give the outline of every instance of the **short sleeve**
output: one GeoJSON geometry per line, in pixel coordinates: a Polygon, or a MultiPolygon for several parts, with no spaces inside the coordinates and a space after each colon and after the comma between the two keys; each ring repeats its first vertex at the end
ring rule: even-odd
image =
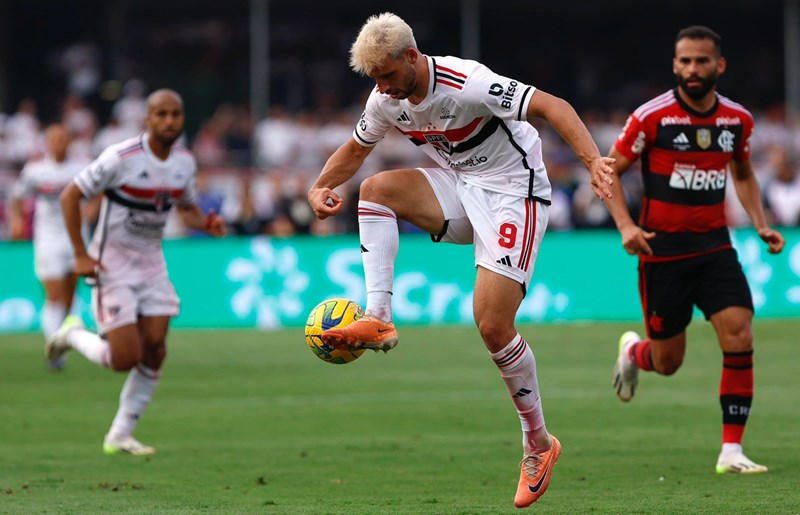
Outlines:
{"type": "Polygon", "coordinates": [[[631,161],[635,161],[642,153],[645,149],[647,144],[647,137],[644,124],[632,113],[628,118],[621,132],[613,146],[626,158],[631,161]]]}
{"type": "Polygon", "coordinates": [[[376,145],[393,126],[382,115],[378,102],[379,91],[376,86],[371,93],[368,99],[364,110],[359,120],[353,133],[354,139],[359,143],[364,146],[370,147],[376,145]]]}
{"type": "Polygon", "coordinates": [[[26,165],[21,172],[17,180],[13,185],[11,193],[14,199],[20,199],[34,195],[36,191],[36,186],[33,180],[30,165],[26,165]]]}
{"type": "Polygon", "coordinates": [[[739,144],[735,150],[733,157],[735,161],[742,162],[749,161],[751,152],[751,138],[754,132],[754,121],[750,116],[744,118],[742,134],[739,144]]]}
{"type": "Polygon", "coordinates": [[[120,166],[121,161],[114,148],[108,148],[98,158],[76,175],[74,181],[86,198],[93,198],[108,188],[115,186],[119,176],[120,166]]]}
{"type": "Polygon", "coordinates": [[[197,192],[196,183],[197,165],[193,156],[190,160],[191,172],[191,176],[186,185],[181,195],[177,201],[178,205],[185,206],[189,206],[197,204],[197,192]]]}
{"type": "Polygon", "coordinates": [[[463,98],[471,104],[484,106],[492,115],[504,120],[515,121],[526,121],[529,104],[535,91],[534,87],[521,82],[495,73],[485,66],[479,64],[469,75],[464,87],[463,98]]]}

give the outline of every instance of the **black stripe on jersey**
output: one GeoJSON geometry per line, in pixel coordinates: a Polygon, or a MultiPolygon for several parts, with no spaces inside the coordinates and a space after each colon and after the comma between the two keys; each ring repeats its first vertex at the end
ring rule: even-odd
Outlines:
{"type": "Polygon", "coordinates": [[[452,154],[465,152],[474,148],[481,144],[496,132],[501,123],[501,119],[493,116],[480,130],[475,136],[456,145],[452,146],[451,153],[452,154]]]}
{"type": "Polygon", "coordinates": [[[718,186],[723,185],[718,189],[711,189],[708,185],[708,181],[702,180],[707,177],[709,172],[701,170],[696,170],[688,173],[685,179],[678,178],[675,172],[670,176],[650,172],[643,175],[645,196],[658,201],[687,206],[711,206],[724,202],[725,196],[724,180],[728,180],[719,172],[715,172],[715,177],[719,175],[719,179],[711,182],[718,186]],[[703,189],[693,190],[694,174],[704,174],[698,181],[701,187],[709,187],[709,189],[703,189]],[[671,181],[687,188],[671,186],[671,181]]]}
{"type": "Polygon", "coordinates": [[[448,80],[462,85],[465,84],[465,80],[457,77],[445,72],[435,71],[435,78],[443,78],[448,80]]]}
{"type": "Polygon", "coordinates": [[[529,183],[527,197],[535,200],[545,205],[550,205],[551,201],[533,195],[535,174],[534,170],[529,167],[527,160],[527,155],[525,152],[514,139],[511,131],[506,124],[501,122],[500,127],[505,131],[512,146],[521,154],[523,167],[529,171],[529,183]]]}
{"type": "Polygon", "coordinates": [[[172,207],[172,202],[168,201],[162,206],[158,207],[152,203],[134,201],[121,196],[115,191],[110,189],[105,191],[106,196],[109,200],[129,208],[134,209],[151,212],[166,211],[172,207]]]}
{"type": "MultiPolygon", "coordinates": [[[[691,252],[702,252],[732,245],[727,227],[722,227],[704,233],[686,232],[666,233],[668,232],[658,232],[656,236],[648,242],[655,255],[660,256],[682,255],[687,254],[687,249],[691,249],[691,252]]],[[[644,226],[644,230],[650,230],[644,226]]]]}
{"type": "MultiPolygon", "coordinates": [[[[433,86],[431,92],[434,93],[436,89],[437,83],[434,76],[433,84],[433,86]]],[[[434,70],[434,74],[435,76],[436,70],[436,62],[434,58],[431,58],[434,70]]]]}
{"type": "Polygon", "coordinates": [[[367,145],[374,145],[378,142],[370,142],[366,140],[359,135],[357,129],[354,133],[358,139],[367,145]]]}
{"type": "Polygon", "coordinates": [[[740,147],[743,129],[742,125],[721,126],[709,125],[669,125],[658,127],[653,147],[661,149],[678,152],[731,152],[740,147]],[[709,131],[702,136],[698,133],[702,130],[709,131]],[[729,148],[723,149],[720,142],[724,143],[729,148]],[[726,137],[722,138],[723,131],[728,131],[726,137]],[[734,138],[729,138],[732,133],[734,138]]]}
{"type": "Polygon", "coordinates": [[[102,221],[100,223],[102,230],[97,260],[101,261],[103,253],[107,239],[108,231],[108,221],[110,217],[111,205],[112,203],[108,202],[103,204],[104,209],[100,217],[102,221]]]}
{"type": "Polygon", "coordinates": [[[520,121],[526,121],[527,119],[527,113],[525,113],[525,118],[523,118],[522,108],[525,103],[526,96],[529,94],[532,88],[531,86],[528,86],[522,95],[519,108],[518,115],[517,119],[520,121]]]}

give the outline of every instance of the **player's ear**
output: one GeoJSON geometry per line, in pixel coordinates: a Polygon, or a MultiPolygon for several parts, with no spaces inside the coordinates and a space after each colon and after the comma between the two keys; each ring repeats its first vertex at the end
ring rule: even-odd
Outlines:
{"type": "Polygon", "coordinates": [[[415,64],[419,57],[419,53],[415,48],[411,47],[410,47],[406,50],[405,54],[407,59],[410,64],[415,64]]]}
{"type": "Polygon", "coordinates": [[[720,75],[725,72],[727,66],[727,62],[725,58],[725,57],[720,56],[717,60],[717,71],[720,75]]]}

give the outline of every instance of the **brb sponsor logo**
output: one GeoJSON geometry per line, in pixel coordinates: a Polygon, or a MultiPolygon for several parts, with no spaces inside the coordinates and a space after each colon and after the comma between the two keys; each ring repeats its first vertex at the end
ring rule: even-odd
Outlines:
{"type": "Polygon", "coordinates": [[[676,189],[698,191],[714,190],[715,191],[724,189],[726,184],[727,169],[719,170],[706,170],[698,169],[695,165],[689,164],[676,163],[669,181],[669,186],[676,189]]]}

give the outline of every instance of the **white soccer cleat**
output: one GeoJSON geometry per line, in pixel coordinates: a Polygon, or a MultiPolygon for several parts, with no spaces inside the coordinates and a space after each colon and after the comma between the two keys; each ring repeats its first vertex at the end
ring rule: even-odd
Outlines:
{"type": "Polygon", "coordinates": [[[143,444],[131,436],[116,437],[112,438],[107,435],[104,440],[103,447],[104,454],[109,455],[113,455],[123,453],[140,456],[143,455],[152,455],[156,453],[156,448],[143,444]]]}
{"type": "Polygon", "coordinates": [[[641,341],[640,335],[633,331],[626,331],[620,338],[618,348],[618,357],[613,371],[612,380],[612,385],[615,390],[617,395],[622,401],[627,402],[633,398],[638,384],[639,367],[629,358],[629,352],[630,346],[641,341]]]}
{"type": "Polygon", "coordinates": [[[746,456],[741,451],[729,451],[720,453],[716,466],[716,472],[719,474],[725,474],[729,473],[738,474],[751,474],[766,473],[769,469],[765,466],[755,463],[746,456]]]}
{"type": "Polygon", "coordinates": [[[82,320],[78,317],[74,315],[69,315],[64,320],[59,329],[47,340],[44,351],[46,357],[51,364],[55,364],[63,361],[63,355],[72,347],[67,340],[68,333],[75,329],[84,327],[82,320]]]}

